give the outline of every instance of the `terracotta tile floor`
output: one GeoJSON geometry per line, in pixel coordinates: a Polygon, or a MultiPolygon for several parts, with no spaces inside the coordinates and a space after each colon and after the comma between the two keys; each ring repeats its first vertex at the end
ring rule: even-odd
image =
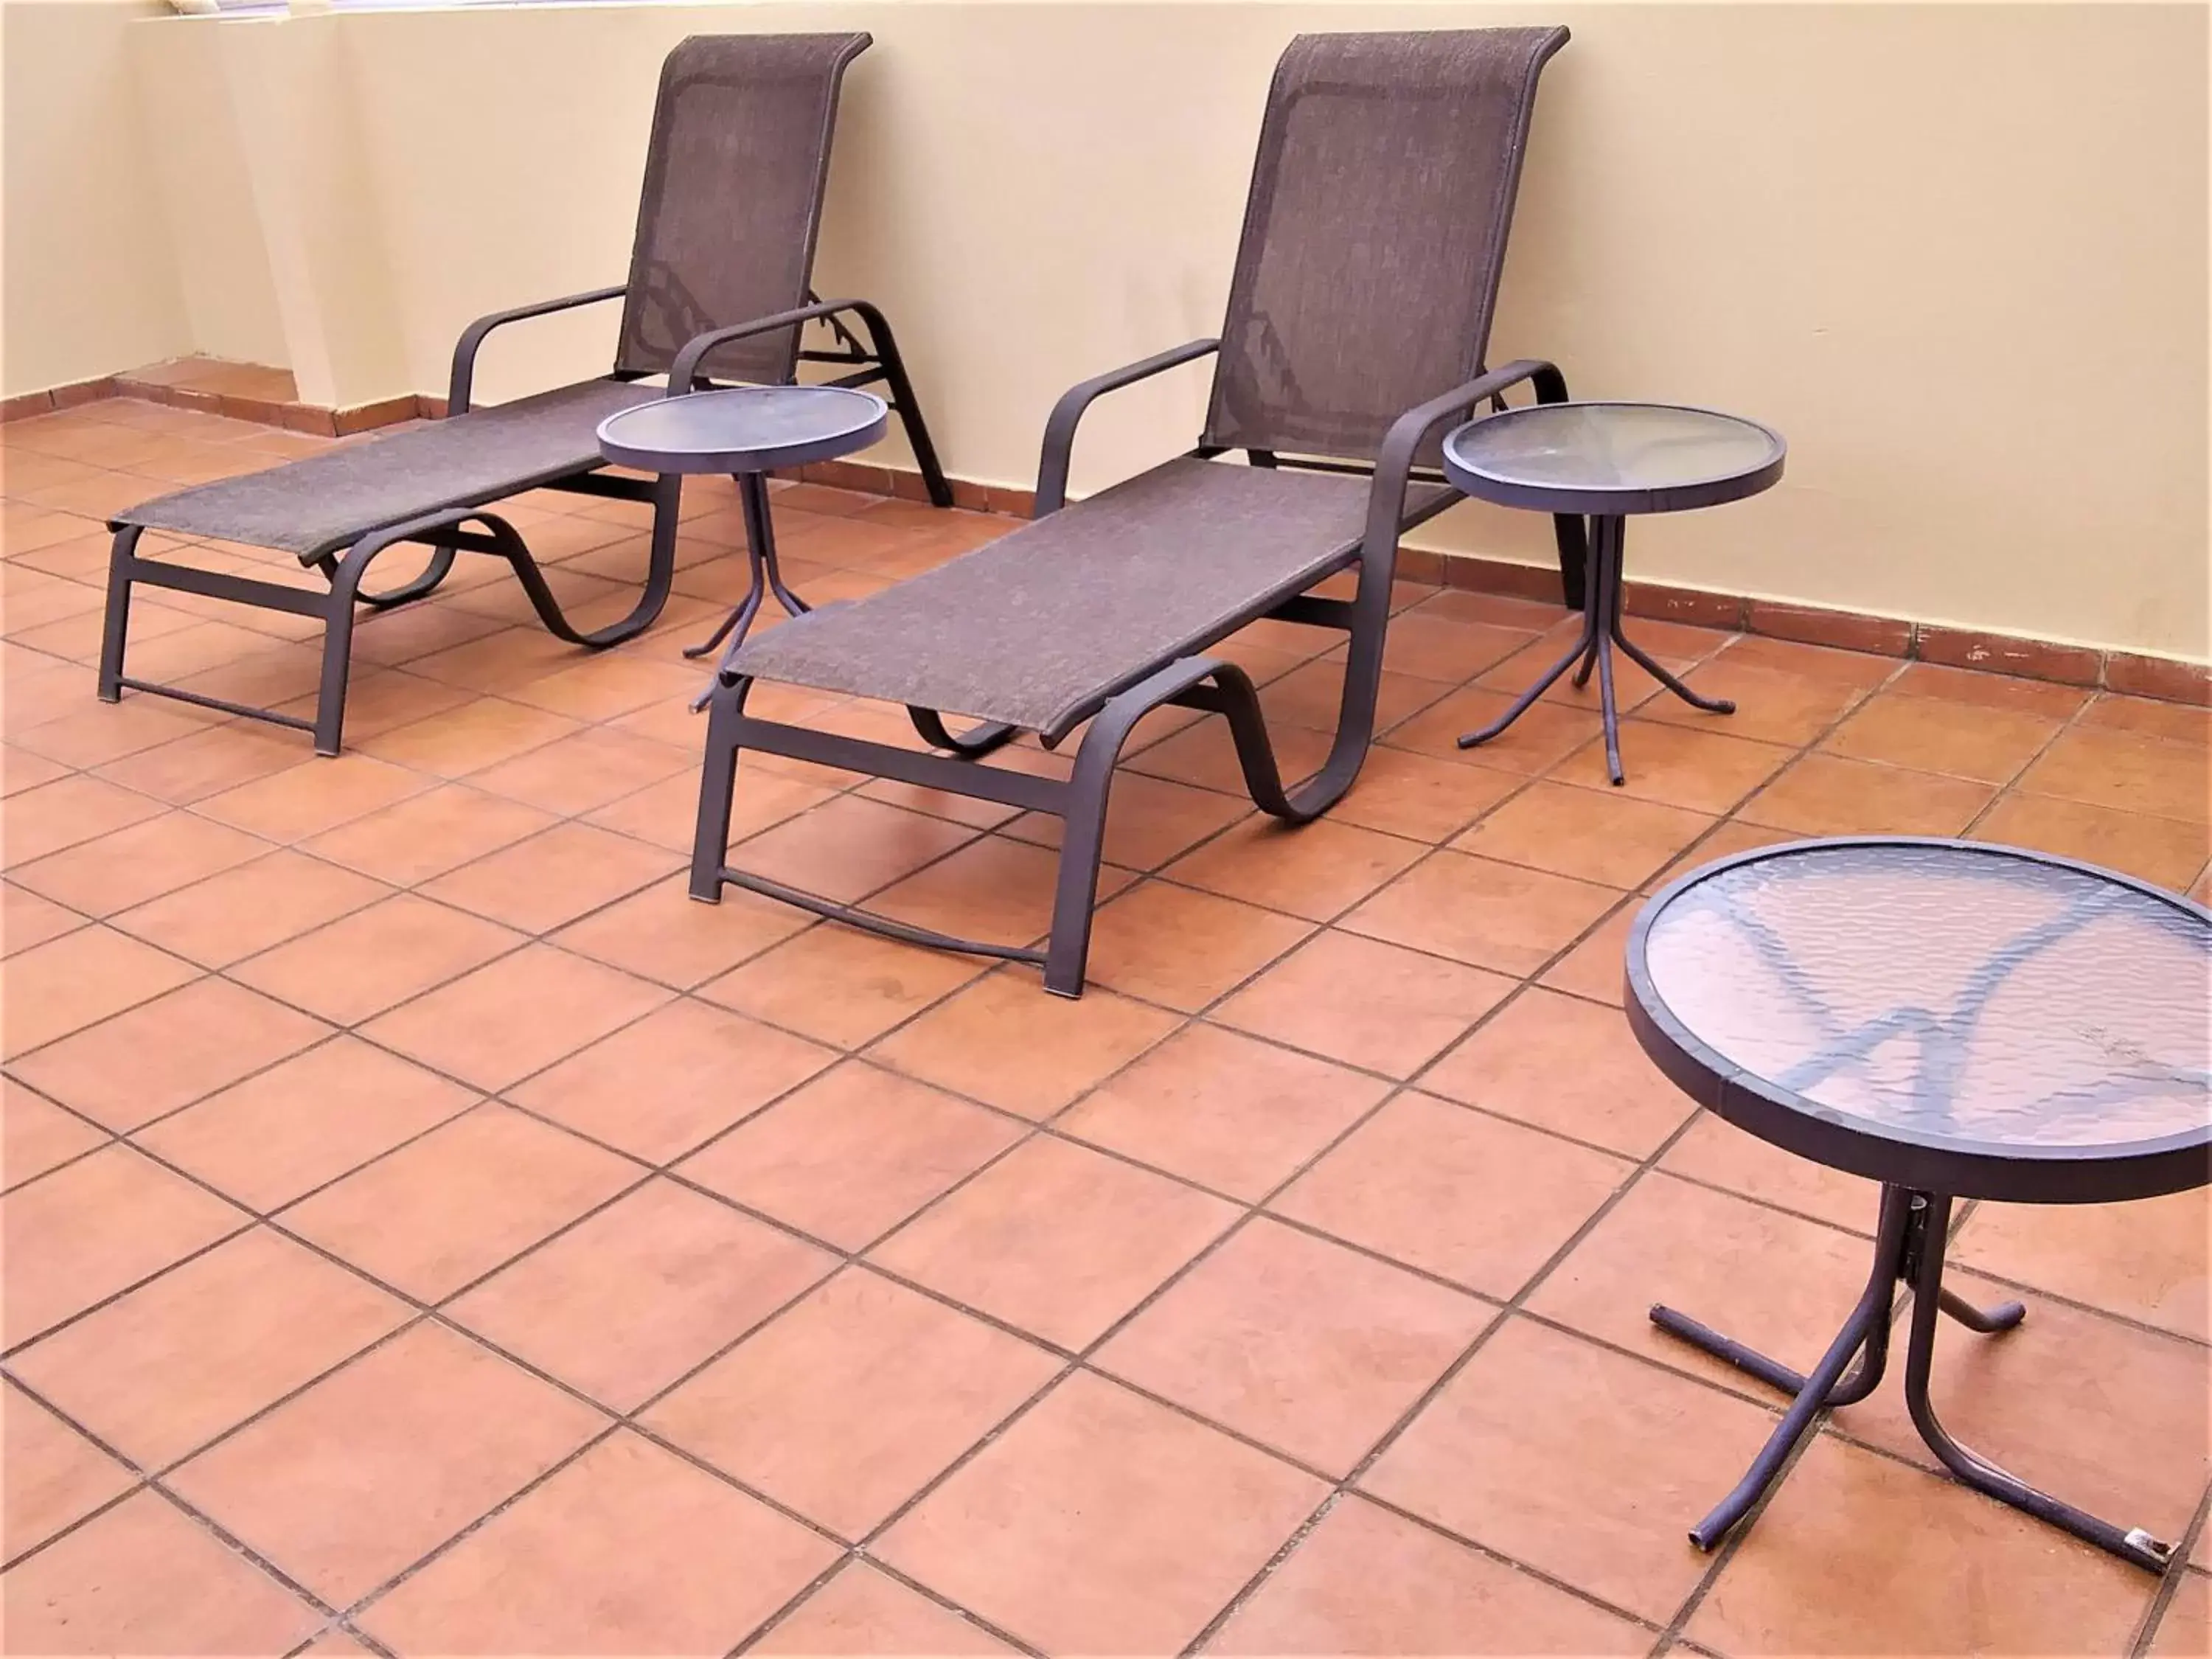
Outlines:
{"type": "MultiPolygon", "coordinates": [[[[2164,1585],[1935,1477],[1889,1395],[1839,1415],[1740,1543],[1708,1560],[1683,1538],[1774,1423],[1778,1401],[1651,1333],[1644,1310],[1662,1295],[1802,1365],[1857,1291],[1873,1194],[1695,1114],[1635,1048],[1619,1012],[1620,937],[1638,898],[1685,862],[1802,833],[1904,830],[2021,841],[2206,891],[2205,713],[1652,623],[1653,647],[1746,706],[1733,722],[1652,702],[1626,720],[1627,790],[1602,787],[1589,699],[1562,691],[1499,745],[1466,756],[1449,739],[1519,683],[1557,611],[1408,586],[1393,638],[1383,747],[1331,820],[1288,834],[1250,814],[1218,727],[1156,718],[1117,791],[1090,994],[1049,1000],[1030,974],[887,945],[738,893],[708,908],[683,893],[699,728],[678,653],[732,597],[738,518],[725,487],[692,489],[676,599],[647,638],[594,658],[550,641],[496,571],[361,629],[348,755],[149,697],[93,702],[106,505],[312,446],[204,416],[112,401],[0,430],[5,544],[4,1521],[0,1602],[10,1652],[250,1653],[2203,1653],[2206,1593],[2208,1210],[2203,1194],[2114,1210],[1970,1210],[1956,1254],[1979,1290],[2029,1302],[2027,1328],[1996,1344],[1953,1332],[1938,1392],[1961,1430],[2029,1476],[2194,1548],[2164,1585]]],[[[762,763],[740,779],[741,860],[930,922],[1020,939],[1042,930],[1055,825],[800,764],[762,763]]],[[[794,485],[776,497],[794,582],[817,595],[861,593],[1000,532],[1004,522],[794,485]]],[[[218,694],[297,702],[314,670],[293,620],[148,592],[134,616],[135,659],[218,694]]],[[[643,560],[636,508],[550,495],[514,509],[588,613],[618,609],[643,560]]],[[[1326,635],[1272,624],[1241,641],[1294,756],[1316,757],[1335,684],[1326,635]]],[[[900,732],[896,711],[779,690],[775,705],[857,732],[900,732]]]]}

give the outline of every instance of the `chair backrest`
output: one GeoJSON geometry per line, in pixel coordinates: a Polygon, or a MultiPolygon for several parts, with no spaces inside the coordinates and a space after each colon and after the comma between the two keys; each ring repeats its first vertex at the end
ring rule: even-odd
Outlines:
{"type": "MultiPolygon", "coordinates": [[[[699,333],[792,308],[805,302],[816,245],[840,87],[846,65],[872,43],[865,33],[781,35],[696,36],[679,43],[665,61],[653,118],[616,362],[617,373],[665,374],[680,348],[699,333]]],[[[713,379],[781,383],[793,377],[800,331],[793,328],[732,343],[706,359],[703,372],[713,379]]]]}
{"type": "Polygon", "coordinates": [[[1569,38],[1565,27],[1297,36],[1281,56],[1270,91],[1234,274],[1204,440],[1211,446],[1372,460],[1391,422],[1408,409],[1475,377],[1483,361],[1540,70],[1569,38]]]}

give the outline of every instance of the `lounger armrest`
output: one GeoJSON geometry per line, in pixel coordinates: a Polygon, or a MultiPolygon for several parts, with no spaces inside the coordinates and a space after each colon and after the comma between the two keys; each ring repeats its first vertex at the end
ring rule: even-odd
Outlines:
{"type": "Polygon", "coordinates": [[[1477,379],[1404,413],[1392,424],[1381,447],[1372,480],[1363,547],[1361,589],[1366,592],[1370,574],[1381,577],[1382,592],[1387,593],[1404,514],[1407,489],[1416,453],[1437,428],[1520,382],[1533,382],[1539,402],[1555,403],[1568,399],[1564,375],[1553,363],[1536,360],[1518,360],[1488,371],[1477,379]]]}
{"type": "Polygon", "coordinates": [[[841,313],[851,313],[862,319],[879,360],[888,353],[889,327],[879,309],[865,301],[846,299],[816,302],[700,334],[689,340],[674,360],[667,379],[666,396],[681,396],[696,389],[701,363],[712,350],[729,342],[789,327],[841,313]]]}
{"type": "Polygon", "coordinates": [[[1070,388],[1055,404],[1045,427],[1035,501],[1034,517],[1041,518],[1063,507],[1076,428],[1090,404],[1100,397],[1218,350],[1218,337],[1196,340],[1082,382],[1070,388]]]}
{"type": "Polygon", "coordinates": [[[446,413],[449,416],[465,413],[471,406],[475,360],[483,340],[496,329],[507,324],[623,296],[627,293],[627,285],[616,285],[488,313],[468,325],[459,338],[453,353],[446,413]]]}

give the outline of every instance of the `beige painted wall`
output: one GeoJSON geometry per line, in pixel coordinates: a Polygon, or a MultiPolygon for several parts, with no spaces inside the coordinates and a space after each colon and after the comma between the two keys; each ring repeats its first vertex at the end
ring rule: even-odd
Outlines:
{"type": "MultiPolygon", "coordinates": [[[[247,26],[175,21],[138,26],[143,72],[185,74],[191,30],[220,30],[230,92],[278,75],[293,134],[319,133],[321,149],[264,240],[297,372],[319,350],[334,402],[441,388],[453,333],[480,310],[620,277],[659,58],[688,32],[860,26],[877,37],[849,77],[817,285],[880,298],[901,330],[951,470],[977,479],[1026,485],[1045,409],[1068,380],[1217,326],[1268,67],[1297,30],[1566,21],[1577,37],[1547,74],[1492,356],[1553,356],[1578,393],[1705,401],[1769,419],[1792,440],[1790,476],[1756,501],[1636,526],[1631,569],[1656,580],[2199,659],[2208,656],[2205,9],[2182,5],[1563,5],[880,2],[555,7],[348,14],[260,27],[296,45],[241,76],[247,26]]],[[[1095,485],[1188,443],[1203,400],[1200,370],[1103,406],[1079,458],[1078,484],[1095,485]]],[[[495,396],[605,366],[612,307],[510,331],[488,354],[483,387],[495,396]]],[[[1540,523],[1470,505],[1436,526],[1438,544],[1540,559],[1540,523]]]]}
{"type": "Polygon", "coordinates": [[[150,156],[149,137],[130,68],[129,46],[137,21],[162,9],[148,0],[9,0],[0,7],[0,386],[8,394],[89,379],[191,349],[191,336],[150,156]]]}

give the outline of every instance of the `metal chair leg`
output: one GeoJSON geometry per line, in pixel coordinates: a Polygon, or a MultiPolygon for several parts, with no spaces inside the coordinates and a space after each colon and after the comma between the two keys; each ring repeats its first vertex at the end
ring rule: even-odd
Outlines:
{"type": "Polygon", "coordinates": [[[97,694],[101,702],[119,702],[132,585],[131,566],[142,528],[131,525],[117,532],[112,541],[100,656],[98,671],[97,694]]]}

